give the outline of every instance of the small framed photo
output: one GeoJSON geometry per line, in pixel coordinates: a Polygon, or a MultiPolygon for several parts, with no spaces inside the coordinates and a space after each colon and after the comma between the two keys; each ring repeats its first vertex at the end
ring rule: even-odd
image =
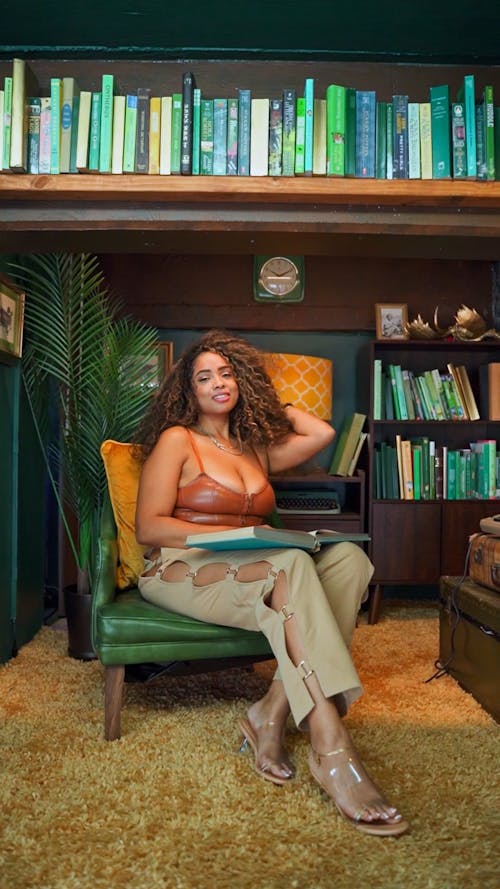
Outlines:
{"type": "Polygon", "coordinates": [[[25,293],[7,278],[0,275],[0,359],[2,352],[18,358],[22,357],[22,351],[25,293]]]}
{"type": "Polygon", "coordinates": [[[152,381],[147,384],[156,389],[160,386],[164,378],[170,370],[173,364],[173,342],[160,341],[157,345],[157,349],[152,356],[146,362],[145,370],[147,377],[152,381]]]}
{"type": "Polygon", "coordinates": [[[406,304],[375,304],[376,318],[376,335],[377,339],[382,340],[388,339],[393,340],[404,340],[408,339],[408,334],[406,328],[408,320],[408,312],[406,304]]]}

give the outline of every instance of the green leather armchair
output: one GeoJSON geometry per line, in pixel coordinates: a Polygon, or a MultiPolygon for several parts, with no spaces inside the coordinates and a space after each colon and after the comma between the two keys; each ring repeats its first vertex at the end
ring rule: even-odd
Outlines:
{"type": "Polygon", "coordinates": [[[165,674],[192,673],[243,665],[274,657],[264,634],[200,622],[159,608],[143,600],[137,588],[120,591],[116,588],[116,572],[118,553],[116,526],[110,502],[107,497],[103,511],[92,602],[92,640],[94,649],[105,670],[104,735],[107,740],[118,739],[121,734],[121,709],[126,666],[147,663],[161,664],[165,674]]]}

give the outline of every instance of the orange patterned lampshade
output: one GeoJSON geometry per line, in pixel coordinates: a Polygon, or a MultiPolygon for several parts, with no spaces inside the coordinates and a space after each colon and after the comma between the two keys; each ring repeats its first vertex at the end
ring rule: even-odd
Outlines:
{"type": "Polygon", "coordinates": [[[264,353],[266,369],[283,403],[289,402],[300,408],[308,411],[324,420],[330,420],[332,415],[333,373],[332,361],[328,359],[305,355],[281,353],[264,353]]]}

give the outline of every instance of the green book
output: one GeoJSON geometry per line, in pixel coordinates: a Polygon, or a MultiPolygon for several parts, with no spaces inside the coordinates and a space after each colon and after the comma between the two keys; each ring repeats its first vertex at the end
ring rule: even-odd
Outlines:
{"type": "Polygon", "coordinates": [[[326,90],[327,136],[327,176],[344,176],[345,170],[345,143],[346,107],[346,86],[335,84],[329,84],[326,90]]]}
{"type": "Polygon", "coordinates": [[[430,87],[431,123],[432,163],[433,179],[446,179],[451,178],[451,123],[449,89],[448,85],[430,87]]]}
{"type": "Polygon", "coordinates": [[[295,155],[295,175],[304,175],[305,167],[305,98],[301,96],[296,99],[296,132],[295,155]]]}
{"type": "Polygon", "coordinates": [[[39,170],[40,129],[41,97],[28,97],[28,115],[27,138],[27,173],[38,174],[39,170]]]}
{"type": "Polygon", "coordinates": [[[353,88],[346,88],[345,101],[345,123],[344,174],[347,177],[354,177],[356,168],[356,90],[353,88]]]}
{"type": "Polygon", "coordinates": [[[486,181],[486,164],[485,141],[485,128],[484,107],[483,103],[476,103],[476,162],[477,170],[476,179],[482,181],[486,181]]]}
{"type": "Polygon", "coordinates": [[[417,500],[424,499],[421,497],[422,475],[422,448],[420,444],[412,443],[411,447],[412,457],[413,483],[413,499],[417,500]]]}
{"type": "Polygon", "coordinates": [[[78,136],[79,111],[80,107],[81,95],[79,91],[73,98],[72,113],[71,138],[70,141],[70,158],[69,173],[78,173],[77,162],[78,136]]]}
{"type": "Polygon", "coordinates": [[[12,104],[12,77],[7,75],[4,79],[4,100],[3,123],[3,137],[2,154],[3,160],[2,165],[2,169],[10,169],[11,124],[12,104]]]}
{"type": "Polygon", "coordinates": [[[35,96],[39,93],[37,80],[29,65],[24,59],[14,58],[12,72],[12,98],[10,157],[9,164],[11,169],[17,172],[26,172],[28,168],[28,97],[35,96]]]}
{"type": "Polygon", "coordinates": [[[334,475],[346,476],[367,416],[363,413],[355,412],[346,416],[343,423],[337,440],[330,467],[329,474],[334,475]]]}
{"type": "Polygon", "coordinates": [[[420,451],[420,482],[419,487],[420,499],[427,500],[431,499],[430,490],[431,490],[430,483],[431,470],[430,455],[430,441],[428,436],[423,436],[412,439],[412,447],[419,447],[420,451]]]}
{"type": "Polygon", "coordinates": [[[180,174],[181,154],[182,126],[182,93],[174,93],[172,96],[172,121],[171,144],[171,174],[180,174]]]}
{"type": "Polygon", "coordinates": [[[476,178],[477,170],[476,144],[476,126],[475,103],[475,80],[474,75],[465,75],[457,94],[457,100],[464,105],[465,129],[467,164],[467,174],[468,178],[476,178]]]}
{"type": "Polygon", "coordinates": [[[200,133],[200,173],[203,175],[212,175],[213,171],[214,130],[213,100],[209,99],[201,99],[201,106],[200,133]]]}
{"type": "Polygon", "coordinates": [[[489,181],[494,181],[496,168],[495,163],[495,137],[494,128],[495,124],[494,115],[494,98],[492,85],[485,85],[483,93],[484,117],[484,131],[486,171],[486,179],[489,181]]]}
{"type": "Polygon", "coordinates": [[[452,146],[452,157],[453,161],[452,166],[454,179],[467,178],[467,162],[465,132],[465,121],[464,108],[463,104],[458,102],[451,105],[452,146]]]}
{"type": "Polygon", "coordinates": [[[375,174],[377,179],[387,179],[387,111],[388,103],[383,101],[377,101],[376,106],[376,138],[375,161],[375,174]]]}
{"type": "Polygon", "coordinates": [[[296,105],[297,98],[295,89],[283,89],[283,118],[282,141],[282,176],[295,176],[295,154],[296,132],[296,114],[297,110],[296,105]]]}
{"type": "Polygon", "coordinates": [[[446,491],[446,499],[453,500],[457,500],[457,473],[458,451],[453,449],[448,448],[446,456],[446,466],[447,470],[446,475],[447,480],[446,491]]]}
{"type": "Polygon", "coordinates": [[[495,180],[500,182],[500,106],[494,106],[494,135],[495,157],[495,180]]]}
{"type": "Polygon", "coordinates": [[[356,542],[370,541],[369,535],[362,532],[343,532],[327,529],[312,531],[293,530],[282,528],[274,528],[267,526],[251,526],[244,528],[237,528],[226,531],[191,534],[186,537],[186,546],[213,550],[217,551],[268,548],[297,548],[316,553],[323,545],[347,541],[356,542]]]}
{"type": "Polygon", "coordinates": [[[137,94],[129,94],[126,96],[125,115],[124,148],[123,155],[123,173],[135,173],[136,130],[137,126],[137,94]]]}
{"type": "Polygon", "coordinates": [[[112,163],[112,150],[113,116],[114,74],[102,74],[101,91],[102,97],[101,104],[100,144],[99,161],[99,173],[111,173],[112,163]]]}
{"type": "Polygon", "coordinates": [[[238,89],[238,175],[247,177],[250,173],[250,142],[251,120],[251,90],[247,89],[238,89]]]}
{"type": "Polygon", "coordinates": [[[193,90],[193,132],[192,155],[192,175],[200,175],[200,136],[201,114],[201,89],[196,87],[193,90]]]}
{"type": "Polygon", "coordinates": [[[101,91],[93,91],[92,96],[90,122],[89,143],[88,166],[89,172],[97,172],[99,169],[100,130],[101,114],[101,91]]]}
{"type": "Polygon", "coordinates": [[[61,125],[62,95],[62,79],[53,76],[50,81],[51,111],[51,140],[50,163],[50,174],[60,174],[61,125]]]}
{"type": "Polygon", "coordinates": [[[226,175],[227,171],[227,141],[228,115],[227,98],[214,98],[213,103],[213,175],[226,175]]]}
{"type": "Polygon", "coordinates": [[[227,101],[227,143],[226,166],[226,173],[233,176],[237,175],[238,163],[238,98],[229,98],[227,101]]]}
{"type": "Polygon", "coordinates": [[[61,108],[60,154],[60,173],[69,173],[71,165],[71,147],[73,135],[74,109],[75,99],[79,99],[80,89],[76,80],[74,77],[62,77],[61,108]]]}

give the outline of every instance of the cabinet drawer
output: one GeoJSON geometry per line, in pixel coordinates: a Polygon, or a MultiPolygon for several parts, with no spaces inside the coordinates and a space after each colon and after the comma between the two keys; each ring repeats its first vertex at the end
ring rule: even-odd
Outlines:
{"type": "Polygon", "coordinates": [[[441,533],[441,506],[436,502],[429,503],[379,502],[373,504],[373,512],[371,556],[375,566],[374,582],[383,583],[397,582],[417,585],[437,582],[440,575],[441,533]]]}
{"type": "Polygon", "coordinates": [[[358,532],[363,531],[360,516],[335,513],[329,514],[323,512],[318,514],[312,512],[310,513],[281,513],[279,517],[282,522],[284,527],[295,530],[304,530],[308,531],[322,528],[326,528],[341,531],[351,531],[358,532]]]}

